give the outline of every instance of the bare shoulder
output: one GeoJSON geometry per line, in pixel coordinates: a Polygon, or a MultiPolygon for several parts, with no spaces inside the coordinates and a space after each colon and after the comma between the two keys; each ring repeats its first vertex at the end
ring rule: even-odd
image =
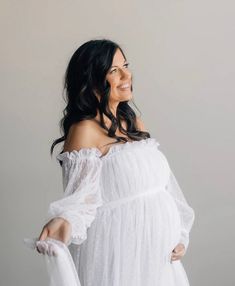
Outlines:
{"type": "Polygon", "coordinates": [[[99,134],[100,132],[98,128],[96,123],[92,120],[88,119],[89,120],[84,120],[74,124],[70,127],[68,135],[66,140],[65,141],[63,151],[68,151],[70,152],[74,150],[78,150],[82,148],[89,148],[96,147],[98,146],[99,138],[99,134]]]}
{"type": "Polygon", "coordinates": [[[147,131],[145,127],[145,125],[143,121],[140,117],[136,117],[136,121],[138,129],[141,131],[147,131]]]}

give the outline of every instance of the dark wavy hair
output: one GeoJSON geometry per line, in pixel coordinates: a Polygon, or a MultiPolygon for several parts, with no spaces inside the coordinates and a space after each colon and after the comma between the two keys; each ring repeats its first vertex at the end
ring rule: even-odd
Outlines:
{"type": "MultiPolygon", "coordinates": [[[[116,143],[122,141],[127,142],[128,140],[124,137],[115,135],[115,131],[120,128],[121,133],[125,134],[129,139],[140,141],[138,140],[149,138],[150,134],[147,132],[138,130],[137,125],[135,112],[130,106],[127,101],[120,102],[117,107],[116,118],[108,107],[108,105],[110,94],[110,87],[109,83],[106,79],[106,75],[112,64],[113,58],[116,51],[119,48],[126,60],[124,53],[120,46],[116,43],[107,39],[102,39],[100,40],[91,40],[83,44],[75,51],[70,60],[64,78],[64,91],[66,91],[66,106],[63,112],[63,117],[60,121],[60,129],[62,132],[63,136],[55,140],[51,146],[50,153],[52,156],[55,145],[66,140],[71,125],[83,120],[95,118],[98,111],[100,115],[100,126],[108,131],[108,136],[116,139],[116,143]],[[105,124],[103,114],[105,114],[111,121],[111,125],[109,129],[105,124]],[[121,120],[126,121],[127,131],[121,125],[121,120]],[[95,90],[100,96],[100,102],[95,94],[95,90]]],[[[132,101],[135,107],[136,106],[133,100],[132,101]]],[[[131,92],[133,88],[131,84],[131,92]]]]}

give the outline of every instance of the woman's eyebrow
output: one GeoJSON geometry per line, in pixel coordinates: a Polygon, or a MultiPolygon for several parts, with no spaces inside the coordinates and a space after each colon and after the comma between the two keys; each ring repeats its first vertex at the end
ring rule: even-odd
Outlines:
{"type": "MultiPolygon", "coordinates": [[[[111,68],[114,67],[119,67],[117,66],[111,66],[111,68]]],[[[124,64],[126,61],[128,60],[124,60],[124,64]]]]}

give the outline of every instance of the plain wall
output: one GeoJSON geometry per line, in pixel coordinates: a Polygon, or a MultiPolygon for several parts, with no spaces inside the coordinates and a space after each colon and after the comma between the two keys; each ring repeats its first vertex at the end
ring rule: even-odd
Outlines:
{"type": "MultiPolygon", "coordinates": [[[[194,208],[196,216],[190,236],[190,244],[186,255],[181,259],[192,286],[222,285],[231,286],[235,283],[234,270],[233,243],[235,239],[234,224],[235,181],[234,168],[234,148],[235,144],[234,127],[234,103],[235,25],[234,14],[235,6],[234,1],[211,1],[207,0],[187,1],[183,0],[169,1],[132,1],[83,1],[67,0],[35,1],[23,0],[21,1],[1,1],[0,14],[1,48],[1,103],[0,107],[1,145],[1,223],[0,284],[6,286],[45,285],[46,275],[42,257],[23,246],[23,237],[37,237],[41,231],[49,203],[59,197],[62,191],[61,169],[54,156],[50,158],[49,149],[53,139],[60,137],[59,123],[64,105],[62,94],[62,85],[64,73],[68,62],[74,51],[83,43],[91,39],[108,38],[119,43],[124,50],[133,73],[133,93],[135,102],[141,111],[146,126],[153,137],[157,138],[161,149],[167,157],[189,204],[194,208]]],[[[60,152],[59,145],[55,150],[55,154],[60,152]]]]}

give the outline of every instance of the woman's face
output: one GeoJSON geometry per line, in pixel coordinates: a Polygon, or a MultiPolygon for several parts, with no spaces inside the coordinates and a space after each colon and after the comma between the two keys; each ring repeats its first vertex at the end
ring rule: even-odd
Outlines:
{"type": "Polygon", "coordinates": [[[112,103],[131,100],[130,99],[132,98],[131,85],[132,76],[130,71],[128,68],[128,63],[123,56],[121,51],[118,48],[113,59],[112,65],[108,72],[107,71],[106,80],[109,82],[110,86],[110,99],[109,99],[112,103]]]}

